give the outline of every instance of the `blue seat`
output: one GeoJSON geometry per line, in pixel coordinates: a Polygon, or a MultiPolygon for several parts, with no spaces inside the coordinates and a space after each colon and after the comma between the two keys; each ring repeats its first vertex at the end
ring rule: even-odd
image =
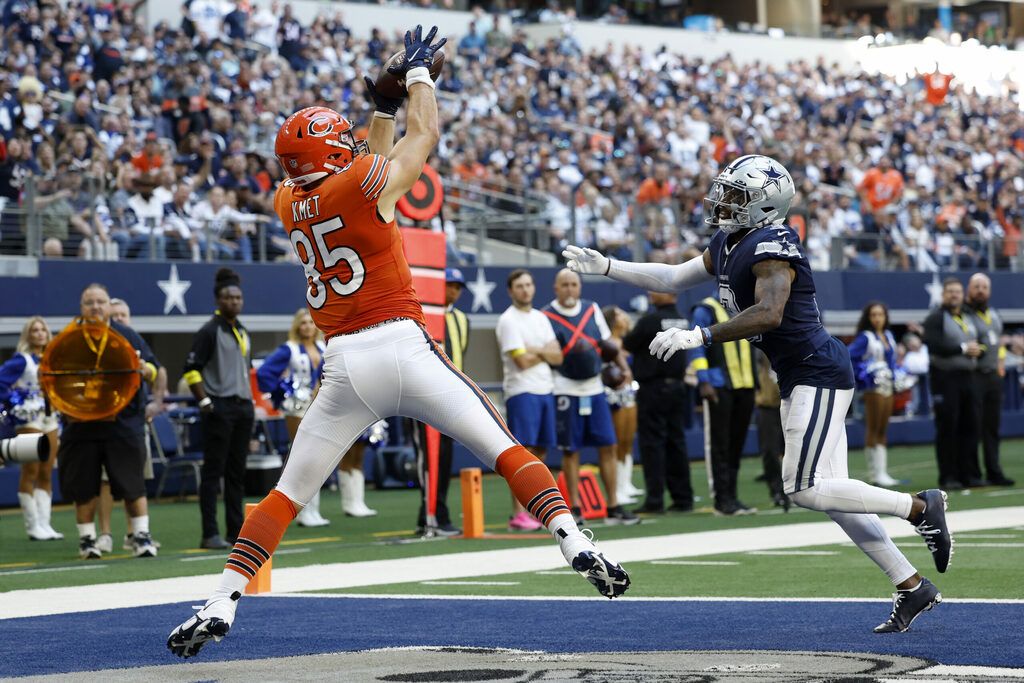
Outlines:
{"type": "MultiPolygon", "coordinates": [[[[187,411],[177,411],[172,413],[162,413],[154,417],[149,428],[149,435],[155,451],[154,463],[162,463],[162,469],[157,485],[154,498],[159,498],[166,484],[169,474],[174,470],[182,470],[186,474],[191,472],[197,491],[201,478],[201,469],[203,462],[202,452],[186,452],[183,447],[181,436],[199,417],[187,411]]],[[[179,499],[184,499],[186,490],[185,481],[183,477],[179,487],[179,499]]]]}

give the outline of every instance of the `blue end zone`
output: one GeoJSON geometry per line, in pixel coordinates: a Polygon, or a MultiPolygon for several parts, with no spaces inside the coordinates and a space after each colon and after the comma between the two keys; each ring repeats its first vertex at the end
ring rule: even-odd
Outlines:
{"type": "MultiPolygon", "coordinates": [[[[875,635],[870,630],[888,616],[889,607],[883,603],[743,602],[558,601],[343,598],[246,598],[240,608],[238,621],[224,642],[208,645],[194,661],[223,661],[304,655],[400,646],[443,645],[587,652],[671,650],[773,650],[863,652],[913,656],[945,664],[1024,667],[1024,651],[1019,628],[1024,619],[1024,604],[945,604],[921,616],[911,631],[901,634],[875,635]]],[[[190,614],[189,603],[0,621],[0,676],[46,674],[178,663],[165,647],[167,633],[190,614]],[[59,639],[60,647],[39,646],[59,639]]]]}

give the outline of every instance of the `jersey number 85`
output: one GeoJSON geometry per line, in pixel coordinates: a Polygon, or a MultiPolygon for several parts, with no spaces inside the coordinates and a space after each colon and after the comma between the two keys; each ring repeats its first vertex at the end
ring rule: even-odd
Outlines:
{"type": "Polygon", "coordinates": [[[349,296],[360,289],[365,279],[365,267],[358,253],[350,247],[340,246],[328,248],[325,237],[330,233],[344,229],[344,223],[339,215],[321,222],[309,225],[314,238],[315,246],[304,232],[296,229],[291,232],[290,240],[296,255],[302,264],[309,283],[306,295],[307,301],[312,308],[321,309],[327,301],[327,289],[323,280],[323,272],[316,268],[318,254],[326,271],[344,260],[353,273],[347,282],[343,282],[337,277],[332,277],[325,282],[339,296],[349,296]]]}

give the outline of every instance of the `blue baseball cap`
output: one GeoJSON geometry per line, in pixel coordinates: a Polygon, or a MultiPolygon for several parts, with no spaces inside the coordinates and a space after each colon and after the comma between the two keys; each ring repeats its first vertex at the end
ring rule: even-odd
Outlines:
{"type": "Polygon", "coordinates": [[[465,284],[465,279],[460,269],[456,268],[446,268],[445,273],[446,279],[446,283],[457,283],[464,286],[465,284]]]}

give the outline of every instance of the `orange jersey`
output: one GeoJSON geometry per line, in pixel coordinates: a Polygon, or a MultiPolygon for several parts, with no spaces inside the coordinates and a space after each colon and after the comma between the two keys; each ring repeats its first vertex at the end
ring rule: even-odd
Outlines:
{"type": "Polygon", "coordinates": [[[304,269],[308,286],[306,298],[313,320],[326,337],[352,332],[391,318],[406,317],[425,325],[422,309],[412,285],[412,275],[403,251],[402,239],[395,221],[383,222],[377,211],[377,200],[387,181],[391,161],[380,155],[359,155],[346,170],[328,177],[311,188],[296,187],[286,180],[279,185],[275,197],[275,210],[282,221],[297,256],[304,269]]]}

